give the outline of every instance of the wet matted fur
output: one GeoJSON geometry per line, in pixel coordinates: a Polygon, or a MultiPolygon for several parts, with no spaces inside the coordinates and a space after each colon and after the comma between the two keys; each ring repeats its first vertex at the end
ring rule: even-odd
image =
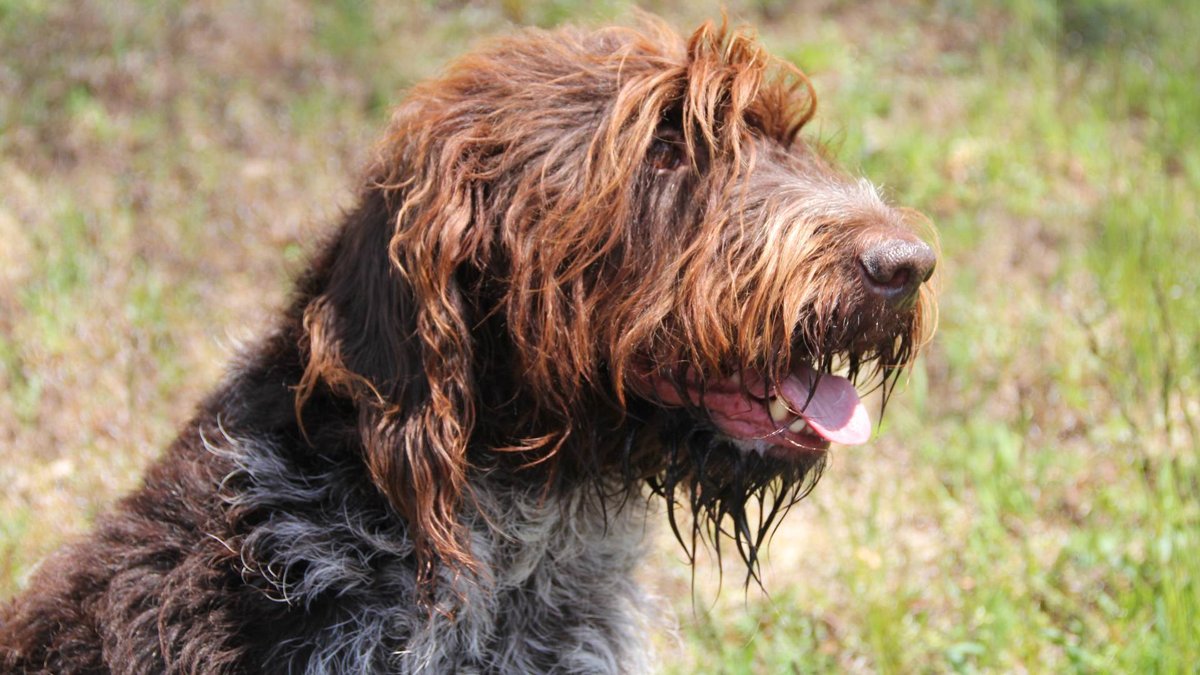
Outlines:
{"type": "Polygon", "coordinates": [[[933,300],[923,283],[931,265],[896,268],[896,250],[928,252],[912,233],[920,218],[885,204],[869,183],[843,175],[800,132],[816,103],[803,73],[770,58],[747,33],[705,24],[686,41],[649,18],[639,28],[521,33],[469,55],[407,95],[365,174],[358,201],[310,264],[278,326],[238,363],[136,490],[100,519],[93,534],[46,561],[27,590],[0,611],[0,664],[6,672],[647,672],[643,598],[632,580],[645,527],[647,500],[664,498],[671,528],[690,551],[699,540],[731,541],[754,575],[758,550],[780,514],[815,484],[829,441],[860,442],[869,426],[850,381],[888,390],[929,332],[933,300]]]}

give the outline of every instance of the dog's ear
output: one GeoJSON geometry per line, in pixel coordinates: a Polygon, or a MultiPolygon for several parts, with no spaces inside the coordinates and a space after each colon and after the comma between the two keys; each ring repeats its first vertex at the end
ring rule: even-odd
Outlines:
{"type": "Polygon", "coordinates": [[[439,153],[396,146],[373,173],[358,209],[350,215],[327,257],[328,278],[309,303],[303,317],[307,364],[296,403],[303,424],[303,404],[321,384],[355,404],[365,461],[375,484],[408,522],[415,547],[420,587],[427,592],[439,566],[446,565],[454,574],[475,569],[458,513],[467,491],[467,446],[474,424],[473,343],[470,332],[473,311],[458,284],[456,270],[478,252],[469,191],[452,166],[420,166],[409,158],[439,153]]]}

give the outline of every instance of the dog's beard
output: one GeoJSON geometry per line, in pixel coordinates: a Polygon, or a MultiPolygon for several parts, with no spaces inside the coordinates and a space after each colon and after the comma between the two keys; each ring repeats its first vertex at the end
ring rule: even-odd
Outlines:
{"type": "Polygon", "coordinates": [[[819,479],[825,465],[825,453],[807,453],[785,459],[746,451],[727,438],[683,411],[665,411],[658,427],[664,468],[648,480],[653,492],[665,498],[668,520],[674,535],[693,564],[699,547],[709,544],[719,560],[730,544],[747,566],[746,584],[759,581],[760,564],[759,553],[774,533],[786,512],[811,491],[819,479]]]}

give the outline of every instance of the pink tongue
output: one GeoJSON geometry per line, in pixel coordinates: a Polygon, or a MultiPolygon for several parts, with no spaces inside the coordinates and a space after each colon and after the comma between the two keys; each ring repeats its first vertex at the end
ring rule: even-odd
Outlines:
{"type": "Polygon", "coordinates": [[[790,376],[780,384],[781,392],[792,410],[798,412],[818,434],[829,441],[846,445],[862,444],[869,440],[871,433],[871,423],[867,412],[852,384],[846,378],[829,374],[819,374],[810,367],[806,366],[790,376]]]}

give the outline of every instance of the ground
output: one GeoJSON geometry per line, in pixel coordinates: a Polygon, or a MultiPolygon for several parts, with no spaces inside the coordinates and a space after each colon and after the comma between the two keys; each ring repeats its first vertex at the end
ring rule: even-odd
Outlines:
{"type": "MultiPolygon", "coordinates": [[[[1200,364],[1200,95],[1199,4],[1125,0],[861,2],[726,2],[731,19],[756,25],[772,50],[810,73],[822,100],[813,133],[847,166],[881,183],[892,200],[924,211],[941,230],[941,320],[936,338],[890,405],[876,442],[865,449],[835,449],[823,482],[774,537],[761,592],[729,564],[720,585],[715,562],[702,563],[694,583],[666,529],[659,530],[645,581],[676,608],[680,641],[662,643],[668,672],[1190,672],[1200,660],[1200,364]]],[[[0,596],[20,589],[37,562],[129,487],[215,382],[240,342],[254,337],[276,309],[316,238],[349,202],[351,180],[402,91],[481,38],[523,25],[631,19],[625,2],[310,2],[261,3],[0,0],[0,429],[0,596]]],[[[721,12],[715,2],[647,2],[682,31],[721,12]]]]}

